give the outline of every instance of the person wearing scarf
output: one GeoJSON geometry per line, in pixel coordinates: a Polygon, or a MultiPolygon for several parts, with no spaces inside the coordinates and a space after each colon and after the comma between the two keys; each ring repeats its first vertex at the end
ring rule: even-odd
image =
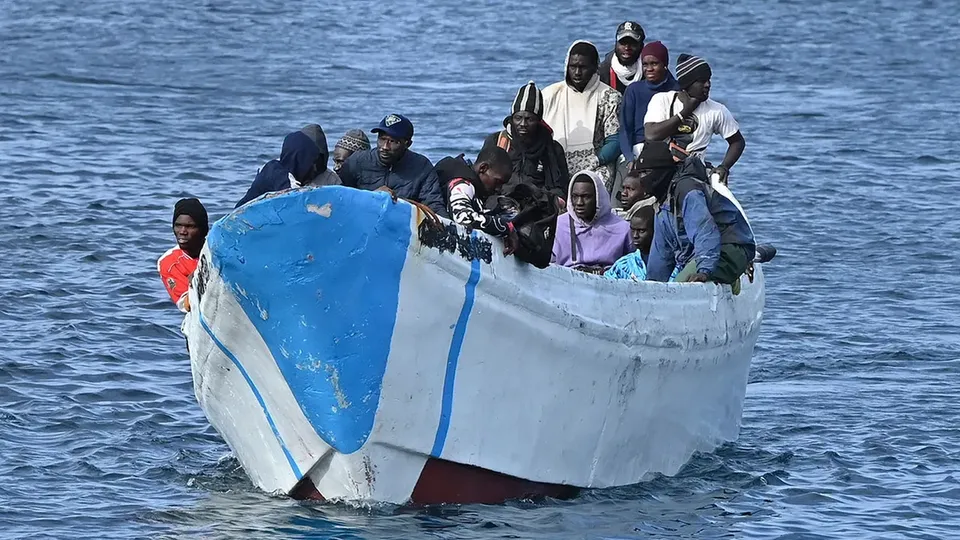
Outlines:
{"type": "Polygon", "coordinates": [[[679,90],[679,84],[667,67],[669,63],[668,49],[658,40],[644,46],[640,55],[640,63],[642,63],[644,78],[629,86],[625,91],[621,110],[619,140],[622,155],[631,162],[638,156],[644,140],[644,120],[650,100],[657,93],[679,90]]]}
{"type": "Polygon", "coordinates": [[[328,148],[323,129],[318,124],[309,124],[299,131],[288,134],[284,139],[279,160],[270,160],[261,168],[249,189],[236,205],[237,208],[266,193],[297,188],[308,185],[340,185],[341,181],[337,174],[328,168],[328,148]]]}
{"type": "Polygon", "coordinates": [[[624,255],[634,250],[629,223],[613,214],[609,195],[599,174],[594,171],[585,170],[573,176],[567,201],[567,211],[558,218],[551,262],[558,265],[592,272],[603,271],[624,255]]]}
{"type": "Polygon", "coordinates": [[[563,80],[547,87],[543,92],[544,112],[543,119],[554,131],[554,137],[564,148],[568,170],[572,171],[585,170],[596,172],[601,178],[607,191],[612,189],[616,162],[620,152],[617,136],[619,131],[619,110],[622,97],[619,93],[600,81],[597,72],[599,64],[599,54],[595,46],[589,42],[580,40],[573,43],[568,51],[563,80]]]}
{"type": "Polygon", "coordinates": [[[352,129],[347,131],[341,139],[336,144],[332,155],[334,166],[334,171],[338,172],[347,158],[356,152],[370,149],[371,145],[368,138],[362,129],[352,129]]]}
{"type": "Polygon", "coordinates": [[[173,216],[173,231],[178,245],[169,249],[158,259],[157,269],[165,288],[174,304],[184,313],[189,311],[188,291],[190,283],[190,277],[197,268],[199,257],[209,230],[207,211],[197,198],[186,198],[178,201],[175,206],[173,216]]]}
{"type": "Polygon", "coordinates": [[[641,49],[644,45],[645,33],[639,23],[632,21],[625,21],[617,28],[615,49],[605,56],[604,62],[600,64],[599,74],[600,80],[622,94],[632,84],[639,81],[645,76],[641,64],[641,49]]]}
{"type": "Polygon", "coordinates": [[[513,173],[508,185],[528,184],[547,192],[562,200],[567,196],[569,181],[569,174],[563,147],[554,140],[553,129],[543,121],[543,96],[532,80],[519,89],[512,106],[511,114],[503,120],[504,129],[493,133],[484,140],[484,149],[495,146],[506,150],[512,161],[513,173]]]}

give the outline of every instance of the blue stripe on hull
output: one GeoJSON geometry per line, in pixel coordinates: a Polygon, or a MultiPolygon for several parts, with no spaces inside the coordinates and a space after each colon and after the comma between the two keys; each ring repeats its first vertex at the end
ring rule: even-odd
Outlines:
{"type": "MultiPolygon", "coordinates": [[[[442,397],[441,413],[431,455],[435,457],[440,457],[444,447],[449,427],[452,411],[453,397],[457,367],[470,315],[474,306],[476,288],[481,276],[481,264],[479,259],[474,259],[471,264],[471,273],[465,285],[465,298],[452,338],[447,360],[442,397]]],[[[476,232],[471,236],[476,239],[476,232]]]]}
{"type": "Polygon", "coordinates": [[[221,351],[236,367],[247,383],[259,404],[269,425],[275,436],[292,470],[298,481],[302,478],[302,474],[296,462],[293,458],[285,444],[267,407],[258,389],[240,362],[220,340],[215,335],[205,319],[202,313],[199,313],[199,320],[202,327],[214,343],[221,351]]]}

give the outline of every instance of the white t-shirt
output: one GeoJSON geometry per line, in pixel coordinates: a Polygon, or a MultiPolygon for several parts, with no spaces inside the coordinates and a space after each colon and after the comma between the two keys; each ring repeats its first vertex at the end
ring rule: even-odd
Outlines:
{"type": "MultiPolygon", "coordinates": [[[[713,135],[717,134],[726,139],[737,133],[740,129],[738,123],[728,109],[722,104],[708,98],[695,109],[692,117],[681,126],[681,133],[672,137],[673,141],[693,155],[703,155],[713,135]]],[[[665,121],[680,112],[683,108],[683,104],[677,96],[678,91],[669,91],[654,94],[650,101],[644,119],[645,124],[665,121]]]]}

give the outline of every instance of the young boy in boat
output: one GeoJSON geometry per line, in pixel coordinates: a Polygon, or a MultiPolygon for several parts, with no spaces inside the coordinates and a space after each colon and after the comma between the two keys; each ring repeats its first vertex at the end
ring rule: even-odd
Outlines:
{"type": "Polygon", "coordinates": [[[640,52],[644,45],[645,33],[639,23],[632,21],[626,21],[618,25],[614,50],[607,54],[604,60],[600,65],[598,74],[601,81],[621,94],[633,83],[640,81],[644,75],[640,60],[640,52]]]}
{"type": "Polygon", "coordinates": [[[332,156],[335,172],[339,171],[346,160],[353,154],[359,151],[369,150],[371,147],[369,140],[364,132],[360,129],[352,129],[347,131],[336,144],[332,156]]]}
{"type": "Polygon", "coordinates": [[[447,212],[444,203],[441,188],[432,164],[428,158],[409,149],[412,144],[414,129],[412,122],[401,114],[389,114],[381,120],[380,125],[371,131],[377,134],[377,146],[369,150],[356,152],[344,162],[339,172],[344,185],[364,190],[388,191],[394,196],[425,204],[440,216],[447,217],[447,212]]]}
{"type": "Polygon", "coordinates": [[[749,224],[734,203],[711,187],[702,160],[693,155],[678,164],[667,142],[646,142],[634,169],[639,173],[644,191],[654,196],[660,206],[655,222],[652,245],[647,262],[647,280],[667,282],[676,267],[682,270],[675,276],[678,282],[713,282],[733,285],[735,292],[739,292],[739,279],[753,261],[756,250],[755,240],[749,224]]]}
{"type": "Polygon", "coordinates": [[[635,281],[645,281],[647,276],[646,265],[649,255],[654,233],[654,206],[646,205],[638,208],[629,219],[632,238],[635,251],[620,258],[604,273],[604,277],[611,279],[631,279],[635,281]]]}
{"type": "Polygon", "coordinates": [[[615,214],[625,220],[629,222],[631,218],[642,206],[650,206],[656,209],[656,200],[645,192],[637,171],[631,171],[624,179],[621,187],[620,198],[621,208],[613,210],[615,214]]]}
{"type": "Polygon", "coordinates": [[[737,162],[744,150],[745,142],[736,120],[726,107],[710,98],[712,70],[704,60],[696,56],[681,54],[678,59],[676,73],[681,91],[669,91],[655,94],[650,100],[644,120],[645,140],[650,141],[668,141],[681,159],[689,155],[703,156],[713,135],[718,134],[728,141],[728,147],[721,164],[712,170],[718,174],[722,183],[726,183],[730,168],[737,162]]]}
{"type": "Polygon", "coordinates": [[[300,130],[287,135],[284,139],[279,159],[269,161],[259,171],[254,181],[246,193],[235,206],[238,207],[266,193],[296,188],[308,185],[337,185],[341,183],[336,173],[328,169],[328,148],[324,132],[318,124],[309,124],[300,130]]]}
{"type": "Polygon", "coordinates": [[[571,183],[567,201],[567,211],[558,217],[552,257],[552,263],[596,274],[601,274],[622,256],[634,250],[629,224],[614,214],[611,207],[610,197],[599,174],[594,171],[585,170],[575,175],[571,183]]]}
{"type": "Polygon", "coordinates": [[[508,153],[512,161],[512,175],[509,184],[528,184],[553,195],[559,200],[563,200],[567,195],[570,179],[563,147],[555,141],[553,131],[543,120],[543,95],[532,80],[519,89],[512,106],[511,114],[503,120],[504,129],[491,134],[484,141],[484,149],[495,146],[502,148],[508,153]]]}
{"type": "Polygon", "coordinates": [[[199,255],[203,247],[208,230],[208,215],[202,203],[196,198],[180,199],[175,205],[173,219],[173,231],[178,244],[166,252],[158,259],[157,268],[162,281],[171,299],[184,314],[190,310],[187,292],[190,284],[190,277],[197,268],[199,255]]]}
{"type": "Polygon", "coordinates": [[[455,222],[469,229],[478,229],[487,234],[505,239],[505,254],[511,254],[517,247],[517,234],[507,215],[495,210],[485,210],[485,201],[494,194],[510,179],[512,172],[512,162],[507,152],[500,147],[494,146],[482,150],[473,164],[469,163],[462,155],[455,157],[446,157],[439,161],[435,168],[438,179],[444,185],[449,213],[455,222]]]}

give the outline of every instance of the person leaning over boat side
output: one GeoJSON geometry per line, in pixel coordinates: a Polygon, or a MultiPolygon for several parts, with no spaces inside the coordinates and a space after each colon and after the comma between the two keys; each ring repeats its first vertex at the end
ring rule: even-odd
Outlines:
{"type": "Polygon", "coordinates": [[[447,194],[448,210],[453,221],[469,229],[478,229],[487,234],[505,239],[504,255],[510,255],[516,248],[518,243],[517,234],[507,215],[497,210],[484,210],[485,201],[510,179],[512,171],[512,162],[507,152],[496,146],[483,149],[472,164],[461,155],[456,157],[446,157],[439,161],[434,169],[447,194]]]}
{"type": "Polygon", "coordinates": [[[730,168],[737,162],[744,150],[745,142],[737,122],[725,106],[709,98],[712,73],[710,66],[702,58],[682,53],[678,59],[676,73],[681,90],[658,93],[651,98],[644,121],[645,139],[649,141],[669,141],[681,157],[692,155],[703,156],[713,135],[718,134],[728,141],[728,148],[721,164],[712,170],[720,176],[720,182],[726,183],[730,168]]]}
{"type": "Polygon", "coordinates": [[[554,130],[554,138],[564,147],[568,171],[588,170],[598,172],[606,189],[609,193],[613,187],[614,169],[620,153],[618,145],[620,94],[599,80],[597,73],[599,62],[599,54],[593,44],[581,40],[573,43],[569,49],[565,64],[564,80],[551,85],[543,90],[544,110],[543,120],[554,130]]]}
{"type": "Polygon", "coordinates": [[[645,140],[644,127],[644,120],[650,100],[654,95],[662,92],[679,90],[679,84],[668,68],[669,56],[667,48],[658,40],[644,46],[640,54],[644,74],[644,78],[626,89],[621,107],[619,141],[622,154],[629,161],[635,160],[645,140]]]}
{"type": "Polygon", "coordinates": [[[347,131],[336,144],[332,155],[334,166],[334,171],[339,171],[344,161],[348,158],[355,152],[367,150],[371,148],[369,140],[364,132],[360,129],[352,129],[347,131]]]}
{"type": "Polygon", "coordinates": [[[327,168],[328,158],[328,147],[322,128],[316,124],[309,124],[300,130],[289,134],[284,138],[280,158],[266,163],[259,171],[254,181],[246,193],[234,207],[238,207],[266,193],[297,188],[309,185],[337,185],[341,183],[336,173],[327,168]]]}
{"type": "Polygon", "coordinates": [[[541,93],[532,80],[519,89],[513,104],[510,115],[503,120],[504,129],[491,134],[484,141],[483,148],[499,147],[507,151],[512,161],[513,174],[510,180],[511,185],[526,183],[548,192],[563,200],[567,195],[569,183],[569,173],[563,147],[554,140],[553,131],[542,119],[543,111],[543,99],[541,93]]]}
{"type": "Polygon", "coordinates": [[[447,215],[440,186],[433,165],[428,158],[409,149],[414,133],[414,127],[410,120],[400,114],[388,114],[372,132],[378,134],[376,147],[368,150],[355,152],[343,164],[340,170],[340,175],[344,185],[364,190],[386,191],[395,196],[424,204],[443,217],[447,215]]]}
{"type": "Polygon", "coordinates": [[[634,250],[629,224],[612,213],[610,197],[599,174],[594,171],[585,170],[575,175],[571,183],[567,201],[567,211],[558,218],[551,262],[563,266],[570,267],[592,273],[601,273],[622,256],[634,250]]]}
{"type": "Polygon", "coordinates": [[[655,222],[653,243],[647,263],[647,280],[667,281],[676,267],[682,269],[676,277],[679,282],[714,282],[734,285],[734,292],[739,292],[739,278],[753,261],[756,249],[753,233],[747,221],[733,202],[711,188],[703,161],[695,156],[689,156],[679,165],[666,142],[646,142],[634,168],[639,172],[644,190],[654,196],[661,206],[655,222]]]}
{"type": "Polygon", "coordinates": [[[646,265],[649,255],[654,232],[654,221],[655,211],[653,206],[647,205],[638,208],[636,212],[629,218],[632,239],[635,250],[619,259],[604,273],[604,277],[611,279],[631,279],[635,281],[645,281],[647,274],[646,265]]]}
{"type": "Polygon", "coordinates": [[[157,269],[165,288],[174,304],[183,312],[188,312],[190,308],[187,294],[190,282],[190,277],[197,268],[199,255],[203,247],[208,230],[208,215],[202,203],[196,197],[178,200],[174,208],[173,219],[173,231],[178,245],[169,249],[158,259],[157,269]]]}
{"type": "Polygon", "coordinates": [[[599,77],[602,82],[608,85],[621,94],[632,84],[641,80],[645,76],[641,64],[641,50],[644,46],[645,32],[638,22],[626,21],[618,25],[614,50],[608,53],[599,67],[599,77]]]}

